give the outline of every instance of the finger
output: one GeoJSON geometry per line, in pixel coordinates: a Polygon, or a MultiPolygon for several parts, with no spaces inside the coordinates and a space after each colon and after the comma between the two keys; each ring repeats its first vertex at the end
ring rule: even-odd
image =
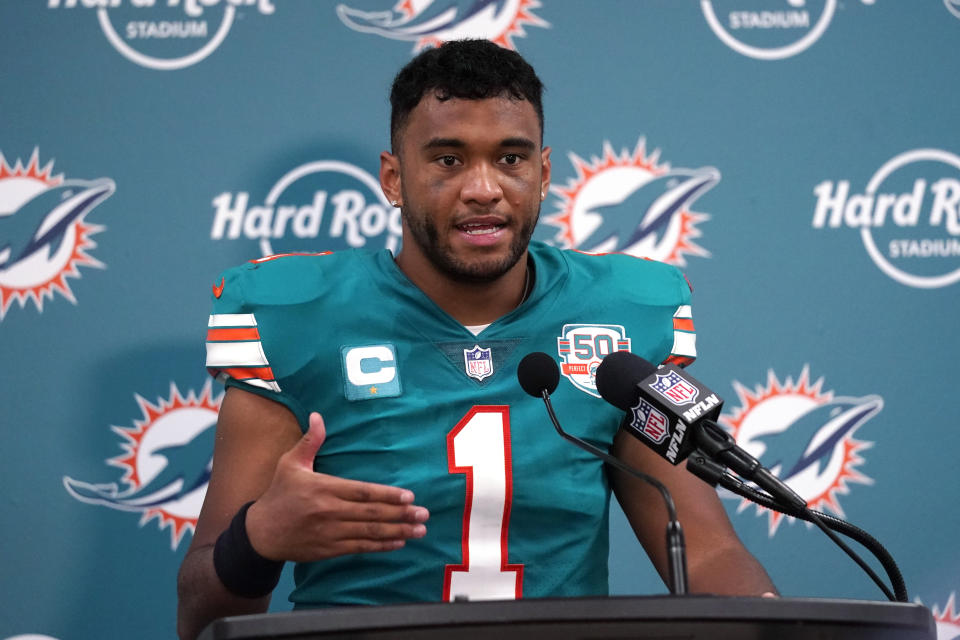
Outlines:
{"type": "Polygon", "coordinates": [[[302,466],[309,467],[312,471],[314,459],[318,451],[325,439],[325,426],[321,415],[316,412],[312,412],[309,416],[309,426],[307,431],[288,453],[291,458],[302,466]]]}
{"type": "Polygon", "coordinates": [[[347,543],[361,540],[382,541],[415,539],[425,537],[427,528],[422,524],[396,524],[376,522],[343,522],[338,524],[334,539],[347,543]]]}
{"type": "Polygon", "coordinates": [[[429,518],[429,511],[424,507],[412,505],[393,505],[378,503],[337,500],[339,501],[327,503],[327,507],[323,512],[324,519],[331,520],[363,522],[405,523],[425,523],[429,518]]]}
{"type": "Polygon", "coordinates": [[[336,545],[337,555],[346,555],[360,553],[373,553],[393,551],[401,548],[405,546],[406,540],[401,539],[391,540],[378,540],[361,539],[355,540],[340,541],[336,545]]]}
{"type": "Polygon", "coordinates": [[[338,497],[344,500],[361,503],[380,503],[398,505],[410,505],[414,499],[414,493],[406,489],[373,483],[347,479],[334,476],[327,476],[326,480],[329,484],[329,489],[338,497]]]}

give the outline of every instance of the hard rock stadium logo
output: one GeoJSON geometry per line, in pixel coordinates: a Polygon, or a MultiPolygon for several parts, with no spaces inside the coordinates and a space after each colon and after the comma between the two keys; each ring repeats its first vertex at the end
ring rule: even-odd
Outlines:
{"type": "Polygon", "coordinates": [[[286,253],[315,251],[318,247],[330,251],[358,248],[398,250],[402,230],[399,208],[392,207],[383,194],[377,178],[359,167],[337,160],[322,160],[299,165],[282,176],[269,191],[261,204],[255,203],[248,192],[224,192],[213,198],[214,216],[211,232],[211,240],[240,239],[257,240],[262,256],[286,253]]]}
{"type": "Polygon", "coordinates": [[[128,3],[123,0],[48,0],[48,9],[95,9],[99,25],[109,43],[125,58],[143,67],[159,70],[176,70],[191,66],[205,59],[223,43],[235,21],[245,15],[247,9],[252,9],[263,15],[271,15],[276,11],[272,0],[132,0],[128,3]]]}
{"type": "Polygon", "coordinates": [[[616,153],[609,142],[603,143],[603,156],[586,161],[571,152],[569,156],[577,175],[564,186],[552,185],[549,190],[558,198],[557,211],[542,218],[535,235],[536,239],[564,248],[571,248],[590,253],[620,252],[685,267],[687,255],[709,257],[709,252],[694,241],[702,235],[697,225],[711,218],[708,214],[693,212],[692,205],[720,181],[720,172],[711,166],[694,169],[676,168],[659,161],[660,149],[647,154],[644,139],[640,138],[634,150],[616,153]]]}
{"type": "Polygon", "coordinates": [[[542,6],[538,0],[402,0],[389,7],[385,1],[382,10],[364,11],[341,4],[336,7],[338,17],[350,29],[391,39],[414,42],[414,52],[452,40],[468,38],[490,40],[506,48],[515,49],[513,38],[526,35],[524,27],[528,25],[545,28],[551,26],[532,11],[542,6]]]}
{"type": "Polygon", "coordinates": [[[171,382],[169,398],[161,398],[154,404],[135,394],[142,415],[129,427],[111,426],[112,431],[122,438],[120,455],[106,460],[106,464],[123,470],[119,481],[92,483],[64,476],[63,483],[68,493],[81,502],[140,514],[139,526],[156,519],[161,530],[169,527],[171,548],[175,550],[187,531],[194,531],[210,476],[216,421],[222,396],[213,397],[209,379],[198,396],[191,390],[185,397],[171,382]]]}
{"type": "MultiPolygon", "coordinates": [[[[851,484],[871,485],[874,481],[858,470],[865,460],[860,455],[874,444],[856,438],[857,431],[884,408],[882,398],[875,395],[860,397],[836,397],[833,391],[823,391],[823,377],[811,384],[807,365],[795,382],[789,377],[782,383],[771,369],[768,373],[767,383],[750,390],[735,380],[733,385],[741,404],[730,413],[721,415],[719,422],[728,428],[737,442],[799,494],[813,510],[829,510],[840,517],[845,517],[839,497],[849,493],[851,484]]],[[[784,519],[794,520],[775,511],[756,507],[758,516],[768,513],[768,535],[772,537],[784,519]]],[[[754,504],[742,499],[738,514],[754,504]]]]}
{"type": "MultiPolygon", "coordinates": [[[[837,0],[701,0],[701,8],[709,26],[716,36],[728,47],[745,56],[763,60],[779,60],[797,55],[817,42],[829,26],[837,7],[837,0]]],[[[874,0],[863,0],[867,5],[874,0]]]]}
{"type": "Polygon", "coordinates": [[[81,278],[79,267],[104,268],[104,264],[87,253],[97,245],[90,237],[106,228],[86,220],[88,214],[115,192],[115,184],[109,177],[92,180],[67,179],[61,174],[53,175],[53,160],[41,166],[38,152],[35,148],[26,166],[19,159],[10,164],[0,151],[0,321],[4,318],[15,300],[21,309],[31,300],[41,313],[45,299],[53,299],[54,291],[73,303],[77,302],[67,278],[81,278]]]}
{"type": "Polygon", "coordinates": [[[812,222],[814,229],[836,229],[844,227],[857,230],[865,249],[878,268],[890,278],[902,284],[917,288],[938,288],[948,286],[960,281],[960,156],[940,149],[915,149],[897,155],[882,165],[870,179],[862,192],[853,191],[848,180],[826,180],[815,186],[813,192],[817,199],[812,222]]]}
{"type": "MultiPolygon", "coordinates": [[[[710,28],[725,45],[742,55],[762,60],[779,60],[797,55],[814,45],[823,35],[834,17],[838,4],[837,0],[701,0],[701,9],[710,28]]],[[[877,0],[860,0],[865,5],[873,5],[877,0]]],[[[944,0],[945,3],[954,3],[958,0],[944,0]]]]}

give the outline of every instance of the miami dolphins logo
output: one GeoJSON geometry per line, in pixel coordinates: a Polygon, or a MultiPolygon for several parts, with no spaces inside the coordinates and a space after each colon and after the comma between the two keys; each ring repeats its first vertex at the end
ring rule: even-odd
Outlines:
{"type": "Polygon", "coordinates": [[[106,460],[107,464],[124,470],[120,480],[125,486],[122,490],[116,482],[94,484],[64,476],[63,484],[70,495],[83,502],[141,514],[139,526],[157,518],[159,529],[170,528],[172,550],[176,550],[186,531],[194,530],[210,476],[216,420],[222,397],[213,398],[209,380],[198,398],[192,390],[184,397],[171,382],[169,399],[160,398],[156,405],[134,394],[143,415],[140,420],[134,420],[133,427],[110,427],[114,432],[123,438],[121,455],[106,460]]]}
{"type": "Polygon", "coordinates": [[[53,175],[53,161],[41,167],[38,152],[35,148],[26,167],[18,160],[11,166],[0,151],[0,321],[16,300],[22,309],[30,299],[42,313],[44,300],[53,298],[55,291],[76,305],[76,299],[66,279],[80,277],[79,266],[103,268],[103,264],[86,252],[96,247],[90,237],[106,228],[85,221],[86,215],[112,194],[115,189],[114,182],[107,178],[92,180],[65,180],[62,174],[53,175]]]}
{"type": "MultiPolygon", "coordinates": [[[[741,403],[731,415],[723,414],[719,421],[728,427],[737,442],[798,493],[812,509],[831,511],[841,517],[845,516],[838,497],[849,493],[851,483],[870,485],[874,481],[857,470],[864,461],[860,454],[874,444],[855,439],[856,431],[883,409],[883,400],[879,396],[851,397],[835,397],[832,391],[822,391],[823,377],[811,384],[808,366],[804,367],[796,382],[789,377],[783,382],[779,381],[773,371],[769,371],[766,386],[758,386],[752,391],[735,380],[733,385],[741,403]]],[[[773,536],[785,515],[758,507],[758,515],[769,513],[769,536],[773,536]]],[[[742,500],[737,511],[742,512],[754,503],[742,500]]]]}
{"type": "Polygon", "coordinates": [[[647,156],[644,138],[640,138],[632,153],[625,149],[617,155],[608,141],[603,143],[603,157],[585,161],[572,152],[568,155],[578,175],[564,186],[551,186],[550,191],[559,198],[558,212],[545,216],[537,229],[536,238],[557,246],[593,253],[619,252],[681,266],[686,266],[685,255],[709,257],[710,253],[693,241],[702,234],[696,225],[711,218],[707,214],[692,212],[691,207],[695,201],[720,181],[720,173],[712,167],[693,169],[672,168],[666,163],[659,163],[659,148],[647,156]]]}
{"type": "Polygon", "coordinates": [[[523,25],[532,25],[546,28],[550,25],[531,11],[542,6],[538,0],[400,0],[389,10],[368,12],[354,9],[342,4],[337,6],[338,17],[350,29],[387,38],[415,42],[414,52],[452,40],[469,38],[490,40],[505,48],[515,49],[512,37],[527,35],[523,25]]]}
{"type": "Polygon", "coordinates": [[[960,639],[960,613],[955,612],[955,593],[951,593],[946,604],[942,609],[937,605],[931,606],[931,611],[936,624],[937,640],[956,640],[960,639]]]}

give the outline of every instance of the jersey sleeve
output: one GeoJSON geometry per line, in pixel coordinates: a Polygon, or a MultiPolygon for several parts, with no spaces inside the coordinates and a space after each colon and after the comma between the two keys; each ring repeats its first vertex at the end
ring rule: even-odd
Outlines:
{"type": "Polygon", "coordinates": [[[693,363],[696,358],[696,338],[690,301],[692,287],[684,274],[677,270],[675,272],[682,281],[678,288],[679,299],[672,319],[673,331],[673,343],[670,353],[664,360],[664,364],[670,363],[681,367],[685,367],[693,363]]]}
{"type": "Polygon", "coordinates": [[[220,283],[213,286],[212,312],[209,317],[206,344],[206,364],[208,372],[219,381],[225,383],[231,379],[259,389],[275,392],[280,391],[263,346],[254,309],[244,301],[242,278],[232,269],[221,274],[220,283]]]}
{"type": "Polygon", "coordinates": [[[298,404],[281,389],[268,354],[265,350],[257,315],[257,306],[246,298],[244,288],[244,267],[237,267],[224,272],[213,286],[212,297],[212,311],[209,317],[206,344],[206,366],[210,375],[227,386],[234,386],[287,405],[299,419],[303,413],[298,404]]]}

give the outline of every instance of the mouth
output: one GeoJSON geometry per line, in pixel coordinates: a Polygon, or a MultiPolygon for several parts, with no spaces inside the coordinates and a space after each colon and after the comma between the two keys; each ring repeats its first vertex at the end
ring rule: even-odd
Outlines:
{"type": "Polygon", "coordinates": [[[471,236],[480,236],[493,234],[506,227],[506,224],[501,222],[470,222],[456,225],[456,227],[459,231],[471,236]]]}
{"type": "Polygon", "coordinates": [[[468,243],[483,246],[497,243],[509,227],[508,221],[499,216],[493,215],[470,217],[454,225],[454,227],[468,243]]]}

